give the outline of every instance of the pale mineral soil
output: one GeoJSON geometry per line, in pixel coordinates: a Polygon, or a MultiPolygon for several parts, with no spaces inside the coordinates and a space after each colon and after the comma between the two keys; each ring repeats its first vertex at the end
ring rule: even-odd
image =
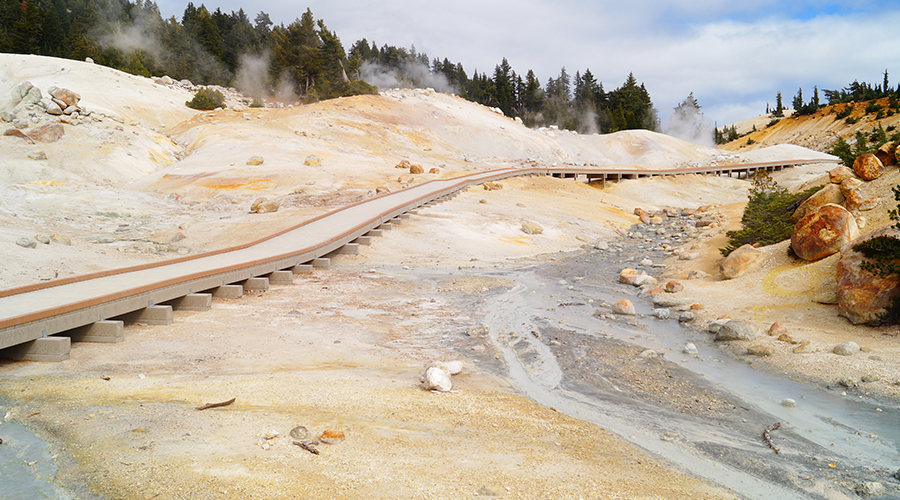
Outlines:
{"type": "MultiPolygon", "coordinates": [[[[75,344],[70,360],[55,364],[2,362],[2,408],[55,443],[61,464],[58,479],[85,498],[283,498],[433,498],[495,494],[510,498],[733,498],[736,494],[689,476],[597,426],[545,408],[524,397],[503,376],[504,367],[492,345],[466,334],[475,326],[474,312],[454,299],[456,293],[485,294],[509,285],[489,277],[452,275],[458,268],[516,268],[621,236],[637,221],[632,208],[689,207],[712,204],[727,220],[693,243],[702,255],[695,261],[672,261],[667,272],[679,278],[692,268],[714,273],[724,229],[736,226],[747,191],[746,181],[687,177],[623,182],[605,189],[553,178],[508,179],[497,192],[473,188],[449,202],[421,211],[356,256],[340,256],[332,270],[298,276],[294,284],[234,300],[216,300],[211,312],[177,314],[173,326],[128,326],[122,344],[75,344]],[[454,378],[454,393],[436,394],[423,391],[418,379],[427,362],[461,358],[466,369],[454,378]],[[346,440],[314,455],[291,444],[288,431],[295,426],[345,431],[346,440]],[[417,266],[447,274],[445,283],[414,278],[417,266]],[[542,235],[527,235],[519,229],[525,219],[543,226],[542,235]],[[194,407],[235,397],[233,406],[200,411],[194,407]]],[[[564,138],[529,130],[483,107],[449,96],[423,91],[400,91],[284,109],[229,109],[201,114],[182,106],[190,92],[85,63],[1,54],[0,97],[25,78],[42,88],[54,84],[76,90],[98,119],[70,127],[60,143],[32,146],[0,138],[0,243],[9,262],[0,273],[2,288],[230,246],[259,238],[350,202],[373,196],[376,188],[402,189],[395,166],[403,158],[440,172],[414,176],[414,182],[501,167],[571,163],[632,164],[654,169],[714,160],[704,148],[644,133],[564,138]],[[15,246],[16,240],[39,233],[65,235],[72,245],[15,246]],[[259,196],[282,200],[282,210],[268,214],[247,214],[250,203],[259,196]],[[48,161],[27,158],[35,149],[45,150],[48,161]],[[266,158],[262,166],[245,165],[255,154],[266,158]]],[[[831,383],[837,373],[877,372],[883,375],[873,388],[893,398],[898,353],[891,331],[851,326],[830,307],[811,303],[811,292],[796,280],[775,282],[793,292],[790,309],[760,286],[764,274],[787,261],[777,247],[767,268],[738,280],[682,280],[685,295],[706,306],[702,315],[744,317],[762,312],[786,322],[794,335],[823,345],[823,352],[802,356],[780,352],[753,365],[831,383]],[[843,359],[824,352],[840,338],[854,339],[874,352],[843,359]]],[[[797,183],[816,176],[797,174],[797,183]]]]}

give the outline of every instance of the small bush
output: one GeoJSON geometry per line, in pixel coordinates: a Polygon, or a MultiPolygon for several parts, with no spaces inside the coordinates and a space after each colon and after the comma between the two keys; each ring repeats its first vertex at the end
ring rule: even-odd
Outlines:
{"type": "Polygon", "coordinates": [[[876,113],[882,111],[883,107],[876,102],[872,100],[867,106],[865,110],[865,114],[876,113]]]}
{"type": "Polygon", "coordinates": [[[767,125],[767,127],[770,127],[776,125],[781,120],[777,119],[772,119],[767,125]]]}
{"type": "Polygon", "coordinates": [[[750,191],[749,201],[744,211],[741,222],[743,227],[736,231],[729,231],[725,234],[729,239],[726,247],[719,250],[725,257],[738,248],[746,244],[770,245],[786,240],[790,237],[794,227],[791,216],[801,202],[819,190],[820,185],[796,194],[788,192],[785,188],[779,186],[766,171],[758,171],[753,178],[753,186],[750,191]]]}
{"type": "Polygon", "coordinates": [[[205,87],[198,90],[194,97],[191,101],[186,102],[186,105],[191,108],[199,110],[212,110],[224,106],[224,95],[219,91],[205,87]]]}
{"type": "Polygon", "coordinates": [[[851,125],[857,123],[859,120],[859,118],[855,117],[847,117],[845,120],[846,123],[851,125]]]}
{"type": "Polygon", "coordinates": [[[754,139],[750,138],[748,138],[746,143],[748,146],[756,143],[756,141],[754,139]]]}
{"type": "Polygon", "coordinates": [[[856,157],[850,145],[842,138],[838,138],[838,139],[827,153],[839,157],[846,166],[852,166],[856,158],[856,157]]]}
{"type": "Polygon", "coordinates": [[[836,113],[836,117],[838,120],[843,119],[848,117],[852,114],[853,110],[853,105],[849,105],[845,107],[840,111],[836,113]]]}

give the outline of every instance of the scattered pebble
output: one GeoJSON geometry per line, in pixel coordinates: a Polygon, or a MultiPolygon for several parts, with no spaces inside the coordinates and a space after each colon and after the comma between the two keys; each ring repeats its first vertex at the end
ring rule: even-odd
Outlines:
{"type": "Polygon", "coordinates": [[[834,348],[833,351],[836,354],[844,356],[850,356],[860,351],[859,345],[854,342],[850,341],[839,345],[834,348]]]}
{"type": "Polygon", "coordinates": [[[691,343],[687,343],[684,347],[683,349],[683,353],[688,354],[692,354],[694,355],[699,354],[699,351],[695,344],[691,343]]]}
{"type": "Polygon", "coordinates": [[[786,398],[782,400],[781,405],[785,407],[793,408],[797,407],[797,403],[794,399],[788,398],[786,398]]]}

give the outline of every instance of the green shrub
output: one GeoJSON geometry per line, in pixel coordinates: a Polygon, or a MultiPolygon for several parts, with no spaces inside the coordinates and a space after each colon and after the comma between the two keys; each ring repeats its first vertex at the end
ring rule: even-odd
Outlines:
{"type": "Polygon", "coordinates": [[[852,114],[853,110],[853,105],[849,105],[845,107],[840,111],[836,113],[836,117],[838,120],[843,119],[848,117],[852,114]]]}
{"type": "Polygon", "coordinates": [[[776,125],[781,120],[777,119],[772,119],[767,125],[767,127],[770,127],[776,125]]]}
{"type": "Polygon", "coordinates": [[[859,118],[855,117],[847,117],[845,120],[846,123],[851,125],[857,123],[859,120],[859,118]]]}
{"type": "Polygon", "coordinates": [[[739,230],[727,232],[728,244],[719,251],[725,256],[745,244],[753,244],[768,245],[777,243],[790,238],[794,225],[791,216],[801,202],[819,190],[821,185],[796,194],[788,192],[785,188],[779,186],[766,171],[758,171],[753,178],[753,186],[750,191],[748,203],[744,211],[741,222],[743,227],[739,230]]]}
{"type": "Polygon", "coordinates": [[[224,96],[220,91],[211,89],[204,86],[203,88],[199,89],[191,101],[186,102],[186,105],[191,108],[199,110],[212,110],[220,107],[224,107],[224,96]]]}
{"type": "Polygon", "coordinates": [[[871,101],[867,106],[865,110],[865,114],[875,113],[879,112],[884,108],[875,101],[871,101]]]}
{"type": "MultiPolygon", "coordinates": [[[[861,268],[879,276],[884,277],[900,273],[900,239],[886,235],[882,235],[867,240],[855,245],[853,249],[863,254],[868,260],[862,263],[861,268]]],[[[887,307],[887,313],[879,320],[883,324],[900,324],[900,299],[895,299],[893,303],[887,307]]],[[[898,203],[897,208],[889,211],[891,220],[900,221],[900,203],[898,203]]],[[[900,186],[894,186],[892,190],[896,201],[900,201],[900,186]]],[[[900,230],[900,222],[896,222],[893,227],[900,230]]]]}
{"type": "Polygon", "coordinates": [[[756,143],[756,141],[754,139],[750,138],[748,138],[746,143],[748,146],[756,143]]]}
{"type": "Polygon", "coordinates": [[[842,138],[839,138],[828,151],[829,154],[839,157],[846,166],[852,166],[856,157],[850,145],[842,138]]]}

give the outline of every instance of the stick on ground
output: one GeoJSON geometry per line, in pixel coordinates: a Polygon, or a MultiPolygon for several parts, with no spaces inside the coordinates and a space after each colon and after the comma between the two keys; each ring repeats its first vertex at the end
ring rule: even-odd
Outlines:
{"type": "Polygon", "coordinates": [[[780,450],[776,447],[770,436],[770,432],[780,428],[781,423],[779,422],[768,427],[764,430],[763,435],[765,441],[768,446],[774,450],[776,454],[780,454],[780,450]]]}
{"type": "Polygon", "coordinates": [[[227,401],[215,403],[208,403],[196,408],[196,410],[202,410],[219,407],[227,406],[233,404],[236,400],[236,398],[233,398],[227,401]]]}

